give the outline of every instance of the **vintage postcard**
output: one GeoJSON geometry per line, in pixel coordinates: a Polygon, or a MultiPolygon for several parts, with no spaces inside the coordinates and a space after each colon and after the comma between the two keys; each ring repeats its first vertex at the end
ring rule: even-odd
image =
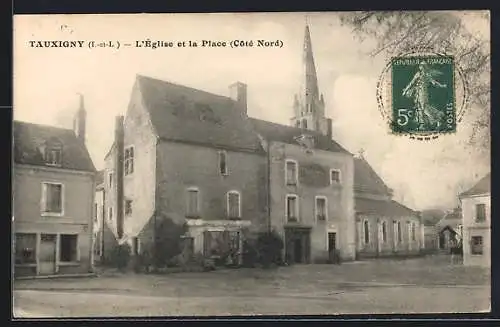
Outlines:
{"type": "Polygon", "coordinates": [[[13,314],[15,318],[227,316],[447,313],[490,312],[490,16],[488,11],[362,12],[66,15],[19,15],[14,17],[13,228],[12,261],[13,283],[13,314]]]}

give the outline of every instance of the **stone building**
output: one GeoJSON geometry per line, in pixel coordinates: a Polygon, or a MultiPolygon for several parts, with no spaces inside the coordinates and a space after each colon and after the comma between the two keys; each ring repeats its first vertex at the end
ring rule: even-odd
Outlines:
{"type": "Polygon", "coordinates": [[[392,191],[361,155],[354,160],[354,187],[356,222],[356,246],[358,258],[371,257],[416,255],[420,253],[424,237],[424,227],[421,221],[420,213],[413,210],[392,199],[392,191]]]}
{"type": "Polygon", "coordinates": [[[17,121],[13,123],[14,158],[13,179],[13,192],[14,270],[15,276],[56,275],[92,272],[92,240],[94,188],[95,169],[85,144],[86,113],[82,99],[75,118],[74,130],[17,121]]]}
{"type": "Polygon", "coordinates": [[[309,27],[306,25],[302,60],[302,87],[293,99],[290,122],[288,126],[252,118],[247,115],[247,86],[239,82],[233,84],[227,97],[143,76],[137,76],[126,115],[116,119],[115,141],[105,159],[103,191],[106,223],[113,237],[103,237],[106,249],[111,249],[113,240],[131,245],[135,255],[154,244],[159,219],[166,219],[178,225],[187,225],[187,231],[184,236],[192,251],[209,256],[220,247],[240,253],[244,231],[254,232],[275,230],[282,236],[284,243],[283,256],[290,263],[330,262],[338,260],[355,260],[356,253],[369,256],[418,253],[422,235],[418,213],[392,200],[392,194],[364,159],[357,159],[332,138],[332,120],[326,117],[325,100],[319,89],[309,27]],[[365,232],[356,218],[367,228],[365,232]]]}
{"type": "Polygon", "coordinates": [[[435,232],[437,239],[438,249],[445,253],[450,253],[450,248],[455,247],[462,245],[462,236],[463,224],[461,208],[455,208],[444,214],[443,218],[435,225],[435,232]]]}
{"type": "Polygon", "coordinates": [[[269,171],[269,214],[271,227],[281,234],[285,242],[284,256],[289,263],[334,262],[339,255],[342,260],[353,260],[355,255],[355,243],[353,189],[353,156],[332,138],[332,121],[325,116],[325,98],[320,94],[309,27],[306,25],[302,62],[302,87],[294,97],[293,108],[293,116],[290,120],[291,127],[255,119],[251,119],[256,132],[263,142],[263,148],[267,151],[269,171]]]}
{"type": "MultiPolygon", "coordinates": [[[[154,251],[153,246],[158,236],[156,232],[161,224],[168,223],[188,227],[185,236],[190,251],[206,255],[222,255],[226,252],[241,253],[242,228],[254,231],[266,227],[265,170],[266,159],[259,140],[246,116],[246,86],[240,82],[229,87],[234,99],[143,76],[137,76],[130,103],[125,117],[116,117],[115,143],[105,158],[104,181],[105,204],[107,215],[105,221],[119,243],[130,243],[133,255],[147,249],[154,251]]],[[[108,244],[105,248],[112,250],[112,245],[108,244]]]]}
{"type": "Polygon", "coordinates": [[[462,209],[463,225],[463,259],[464,265],[474,265],[491,266],[491,174],[489,173],[470,189],[462,193],[459,197],[462,209]]]}

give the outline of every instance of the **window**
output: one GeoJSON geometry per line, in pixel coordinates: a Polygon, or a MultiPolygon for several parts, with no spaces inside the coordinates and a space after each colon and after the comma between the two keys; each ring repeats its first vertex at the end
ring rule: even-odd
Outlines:
{"type": "Polygon", "coordinates": [[[397,241],[398,243],[402,243],[402,234],[401,223],[399,220],[397,223],[397,241]]]}
{"type": "Polygon", "coordinates": [[[126,216],[132,215],[132,200],[125,200],[125,215],[128,215],[126,216]]]}
{"type": "Polygon", "coordinates": [[[476,204],[476,222],[484,222],[486,219],[486,208],[485,204],[476,204]]]}
{"type": "Polygon", "coordinates": [[[77,235],[60,235],[60,261],[63,262],[74,262],[78,261],[78,245],[77,241],[78,239],[77,235]]]}
{"type": "Polygon", "coordinates": [[[235,191],[229,191],[227,195],[227,213],[229,218],[240,218],[241,216],[241,207],[240,196],[239,192],[235,191]]]}
{"type": "Polygon", "coordinates": [[[481,236],[472,236],[471,241],[471,254],[476,255],[482,255],[483,253],[483,237],[481,236]]]}
{"type": "Polygon", "coordinates": [[[340,170],[336,169],[331,169],[330,172],[330,183],[331,185],[335,184],[339,184],[340,182],[340,170]]]}
{"type": "Polygon", "coordinates": [[[286,209],[287,221],[290,222],[294,222],[298,221],[298,199],[296,195],[287,195],[286,202],[286,209]]]}
{"type": "Polygon", "coordinates": [[[302,121],[302,128],[307,129],[307,121],[308,120],[304,119],[302,121]]]}
{"type": "Polygon", "coordinates": [[[60,166],[62,161],[62,149],[59,147],[51,147],[46,150],[46,163],[49,165],[60,166]]]}
{"type": "Polygon", "coordinates": [[[297,166],[298,166],[297,162],[293,160],[286,160],[286,170],[285,176],[287,186],[288,185],[297,185],[298,181],[298,170],[297,166]]]}
{"type": "Polygon", "coordinates": [[[365,244],[369,244],[370,240],[370,238],[369,223],[366,219],[364,222],[364,242],[365,244]]]}
{"type": "Polygon", "coordinates": [[[297,126],[295,127],[300,127],[300,122],[301,121],[297,120],[295,125],[297,126]]]}
{"type": "Polygon", "coordinates": [[[318,196],[319,197],[316,197],[315,209],[316,215],[316,219],[319,221],[325,221],[327,218],[327,201],[326,197],[322,197],[318,196]]]}
{"type": "Polygon", "coordinates": [[[199,215],[199,201],[198,196],[199,198],[199,193],[198,189],[197,189],[192,188],[187,190],[187,210],[186,215],[189,217],[198,217],[199,215]]]}
{"type": "Polygon", "coordinates": [[[224,151],[219,151],[219,171],[221,175],[228,175],[227,160],[227,153],[224,151]]]}
{"type": "Polygon", "coordinates": [[[383,221],[382,224],[382,240],[385,244],[387,241],[387,225],[386,221],[383,221]]]}
{"type": "Polygon", "coordinates": [[[411,239],[412,241],[416,241],[416,225],[413,221],[411,224],[411,239]]]}
{"type": "Polygon", "coordinates": [[[139,238],[138,237],[134,237],[132,240],[133,244],[132,246],[134,255],[137,255],[141,253],[141,243],[139,238]]]}
{"type": "Polygon", "coordinates": [[[128,175],[132,174],[134,171],[134,147],[132,146],[128,146],[130,147],[125,148],[124,159],[124,172],[125,176],[128,175]]]}
{"type": "Polygon", "coordinates": [[[59,183],[42,183],[42,212],[45,214],[52,214],[63,215],[63,185],[59,183]]]}
{"type": "Polygon", "coordinates": [[[15,235],[15,264],[27,264],[36,263],[36,234],[23,234],[19,233],[15,235]]]}
{"type": "Polygon", "coordinates": [[[108,177],[108,182],[109,188],[112,188],[113,184],[113,172],[109,172],[108,177]]]}
{"type": "Polygon", "coordinates": [[[97,223],[98,217],[98,205],[96,202],[94,205],[94,223],[97,223]]]}
{"type": "Polygon", "coordinates": [[[113,209],[114,208],[110,207],[108,209],[108,219],[109,221],[113,221],[113,209]]]}
{"type": "Polygon", "coordinates": [[[362,238],[363,232],[363,228],[362,223],[359,219],[357,214],[356,217],[356,235],[357,245],[358,249],[361,249],[363,245],[363,236],[362,238]]]}

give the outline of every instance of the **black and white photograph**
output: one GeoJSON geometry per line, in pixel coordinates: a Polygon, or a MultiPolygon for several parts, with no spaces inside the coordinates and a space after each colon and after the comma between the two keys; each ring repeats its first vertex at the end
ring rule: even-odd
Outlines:
{"type": "Polygon", "coordinates": [[[14,15],[13,20],[12,300],[12,318],[87,318],[210,317],[381,314],[486,313],[491,311],[490,11],[464,10],[460,11],[372,11],[332,12],[14,15]]]}

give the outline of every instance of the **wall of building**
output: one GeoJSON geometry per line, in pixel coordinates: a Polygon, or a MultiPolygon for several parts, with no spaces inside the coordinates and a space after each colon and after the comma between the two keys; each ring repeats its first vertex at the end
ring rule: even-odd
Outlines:
{"type": "MultiPolygon", "coordinates": [[[[264,229],[267,225],[266,197],[265,186],[266,157],[261,154],[242,152],[227,150],[227,165],[229,173],[225,176],[219,173],[219,149],[196,145],[163,141],[158,146],[157,169],[156,167],[157,187],[156,208],[158,212],[179,224],[186,223],[187,188],[193,187],[199,189],[199,207],[200,215],[199,220],[212,222],[217,221],[221,222],[221,227],[227,223],[227,192],[236,191],[240,192],[241,210],[241,220],[251,222],[249,229],[255,231],[264,229]]],[[[202,233],[205,228],[191,228],[197,231],[194,242],[196,251],[200,250],[203,244],[202,233]]]]}
{"type": "Polygon", "coordinates": [[[13,206],[14,216],[14,228],[16,233],[45,234],[78,234],[78,245],[80,256],[79,262],[64,266],[60,264],[58,273],[73,272],[88,272],[92,270],[92,246],[94,187],[94,174],[90,173],[31,166],[16,165],[14,169],[14,202],[13,206]],[[63,214],[59,216],[43,216],[41,204],[42,200],[42,182],[54,182],[63,184],[63,214]]]}
{"type": "Polygon", "coordinates": [[[127,215],[124,209],[124,235],[134,237],[138,235],[151,218],[155,209],[156,175],[156,148],[157,138],[147,112],[142,103],[142,98],[138,89],[134,89],[124,122],[124,148],[133,147],[134,151],[134,170],[132,174],[124,175],[124,200],[132,200],[132,213],[127,215]]]}
{"type": "Polygon", "coordinates": [[[416,255],[420,253],[421,242],[420,221],[418,217],[404,216],[406,217],[392,217],[373,215],[359,214],[357,218],[357,238],[357,249],[359,258],[364,258],[382,256],[399,256],[416,255]],[[395,231],[394,222],[401,221],[401,243],[395,239],[397,235],[395,231]],[[365,243],[364,224],[366,220],[369,225],[369,242],[365,243]],[[410,231],[408,226],[412,221],[415,225],[415,240],[412,240],[410,231]],[[383,241],[382,232],[382,223],[386,221],[386,242],[383,241]]]}
{"type": "MultiPolygon", "coordinates": [[[[116,205],[116,181],[117,181],[115,169],[115,160],[116,162],[115,150],[113,147],[110,152],[104,161],[104,181],[103,185],[104,193],[105,218],[104,221],[107,225],[108,229],[112,232],[115,238],[117,237],[117,232],[116,205]],[[112,212],[112,218],[109,214],[111,208],[112,212]],[[110,175],[114,176],[110,181],[110,175]]],[[[108,248],[104,251],[106,251],[110,248],[108,248]]]]}
{"type": "Polygon", "coordinates": [[[424,226],[424,251],[427,252],[433,252],[437,251],[439,247],[438,238],[439,237],[435,226],[424,226]]]}
{"type": "Polygon", "coordinates": [[[94,200],[94,206],[93,211],[94,215],[93,228],[94,237],[93,239],[94,257],[94,261],[99,261],[102,253],[102,239],[103,235],[102,230],[104,214],[104,189],[97,189],[95,193],[94,200]]]}
{"type": "Polygon", "coordinates": [[[270,147],[271,159],[271,225],[284,237],[284,229],[287,224],[286,217],[286,194],[296,194],[299,199],[299,213],[300,224],[311,227],[311,261],[325,261],[328,257],[328,231],[334,231],[338,234],[336,248],[340,250],[341,257],[345,260],[353,260],[355,256],[355,236],[353,190],[353,159],[350,154],[338,153],[316,150],[308,154],[302,146],[273,142],[270,147]],[[285,172],[287,158],[298,161],[299,177],[299,182],[297,186],[286,185],[285,172]],[[315,196],[323,196],[327,197],[328,213],[327,221],[316,221],[315,210],[315,196]],[[321,171],[326,180],[317,183],[306,182],[313,172],[306,167],[314,167],[321,171]],[[330,169],[339,169],[341,173],[341,185],[337,186],[330,185],[330,169]]]}
{"type": "Polygon", "coordinates": [[[464,198],[461,201],[462,205],[463,225],[463,230],[464,236],[463,241],[464,263],[466,265],[484,265],[488,266],[491,265],[491,198],[489,194],[485,196],[479,196],[464,198]],[[471,254],[471,240],[473,236],[483,236],[483,255],[475,255],[471,254]],[[483,222],[476,222],[476,204],[485,204],[486,210],[486,220],[483,222]]]}

